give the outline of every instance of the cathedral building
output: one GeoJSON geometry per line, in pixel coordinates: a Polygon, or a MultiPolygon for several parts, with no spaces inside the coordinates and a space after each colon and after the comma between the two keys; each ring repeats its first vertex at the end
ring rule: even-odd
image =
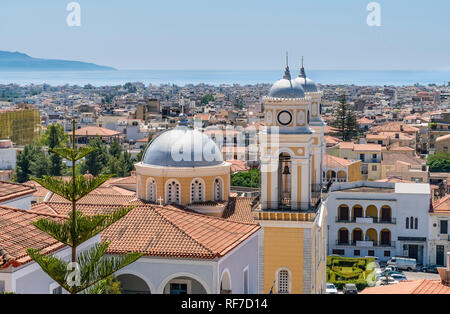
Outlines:
{"type": "Polygon", "coordinates": [[[324,130],[325,125],[320,117],[320,102],[322,94],[312,80],[307,78],[303,66],[299,77],[292,79],[288,65],[284,77],[273,85],[269,95],[263,98],[266,130],[261,134],[260,143],[262,185],[261,190],[261,205],[253,210],[254,218],[263,228],[263,235],[260,239],[259,261],[262,271],[260,275],[260,293],[284,293],[307,294],[324,292],[326,284],[326,210],[322,202],[322,168],[325,151],[324,130]]]}

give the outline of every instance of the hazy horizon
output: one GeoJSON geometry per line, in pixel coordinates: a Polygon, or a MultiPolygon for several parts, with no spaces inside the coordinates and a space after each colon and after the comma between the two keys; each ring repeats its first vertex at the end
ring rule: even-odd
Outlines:
{"type": "Polygon", "coordinates": [[[33,1],[18,0],[0,3],[0,50],[18,51],[37,58],[69,60],[87,62],[123,70],[282,70],[285,66],[285,50],[290,52],[290,69],[299,70],[302,56],[305,56],[306,70],[402,70],[425,70],[450,71],[450,41],[446,40],[450,26],[450,0],[434,0],[431,6],[427,1],[413,0],[377,0],[381,7],[381,27],[369,27],[366,22],[369,13],[366,9],[369,0],[336,1],[332,0],[285,0],[281,1],[255,0],[221,2],[202,0],[183,1],[179,0],[158,1],[140,0],[123,1],[119,0],[77,0],[81,7],[81,27],[69,27],[66,22],[69,12],[65,9],[70,0],[57,2],[50,0],[33,1]]]}

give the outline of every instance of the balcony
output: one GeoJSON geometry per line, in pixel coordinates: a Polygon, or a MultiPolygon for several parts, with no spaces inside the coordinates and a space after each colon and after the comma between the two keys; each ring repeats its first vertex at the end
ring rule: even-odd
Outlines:
{"type": "Polygon", "coordinates": [[[383,218],[363,217],[350,217],[346,219],[336,217],[336,222],[339,223],[347,223],[368,224],[396,224],[396,218],[383,218]]]}
{"type": "Polygon", "coordinates": [[[395,241],[388,242],[390,243],[385,242],[375,241],[364,241],[348,242],[336,241],[336,246],[342,246],[361,247],[365,247],[384,248],[389,248],[397,246],[395,241]]]}

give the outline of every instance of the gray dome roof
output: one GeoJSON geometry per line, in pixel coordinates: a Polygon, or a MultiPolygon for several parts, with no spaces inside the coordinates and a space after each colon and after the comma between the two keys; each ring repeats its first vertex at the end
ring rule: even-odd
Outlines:
{"type": "Polygon", "coordinates": [[[275,83],[272,87],[270,91],[269,96],[275,98],[303,98],[305,97],[305,93],[302,87],[294,81],[284,78],[275,83]]]}
{"type": "Polygon", "coordinates": [[[189,129],[185,127],[177,127],[177,128],[164,132],[151,142],[146,151],[143,158],[142,163],[147,165],[171,167],[202,167],[215,166],[223,164],[222,154],[215,142],[206,135],[196,130],[189,129]]]}
{"type": "Polygon", "coordinates": [[[297,77],[295,80],[296,83],[302,86],[302,87],[306,93],[313,92],[317,92],[318,90],[316,84],[311,79],[300,76],[301,77],[297,77]]]}

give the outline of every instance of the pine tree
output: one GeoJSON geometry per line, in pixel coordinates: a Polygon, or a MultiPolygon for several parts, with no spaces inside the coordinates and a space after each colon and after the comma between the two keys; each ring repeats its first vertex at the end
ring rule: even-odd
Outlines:
{"type": "MultiPolygon", "coordinates": [[[[50,153],[50,160],[49,175],[52,176],[61,176],[62,174],[63,163],[62,157],[57,154],[53,153],[50,153]]],[[[48,145],[50,150],[55,149],[55,148],[60,146],[61,145],[60,138],[57,127],[52,125],[51,127],[50,125],[49,136],[49,141],[48,145]]]]}
{"type": "Polygon", "coordinates": [[[115,158],[120,158],[121,152],[122,152],[122,148],[119,143],[116,139],[110,144],[109,151],[110,156],[117,157],[115,158]]]}
{"type": "Polygon", "coordinates": [[[31,172],[34,177],[41,178],[46,175],[49,175],[50,162],[48,157],[44,151],[40,148],[38,153],[34,160],[31,162],[30,167],[31,172]]]}
{"type": "Polygon", "coordinates": [[[14,177],[13,180],[19,183],[23,183],[29,181],[32,174],[31,165],[34,158],[33,154],[33,150],[31,146],[27,145],[26,147],[25,145],[23,152],[18,155],[14,177]]]}
{"type": "Polygon", "coordinates": [[[100,138],[95,138],[89,142],[88,148],[95,148],[92,153],[87,156],[81,167],[81,170],[84,174],[89,173],[95,176],[99,175],[108,163],[108,158],[106,152],[106,146],[100,138]]]}
{"type": "Polygon", "coordinates": [[[338,98],[340,103],[334,112],[335,119],[331,122],[331,126],[335,127],[337,130],[337,136],[346,142],[351,141],[358,136],[358,126],[355,113],[353,109],[347,104],[345,95],[343,95],[338,98]]]}
{"type": "MultiPolygon", "coordinates": [[[[98,148],[90,146],[77,149],[73,140],[73,148],[59,147],[52,150],[52,152],[70,161],[72,166],[72,179],[68,182],[60,178],[45,176],[41,179],[36,178],[32,179],[52,192],[61,196],[71,202],[72,209],[67,218],[63,221],[43,218],[33,222],[34,226],[72,249],[71,262],[67,262],[53,255],[48,255],[39,250],[33,249],[27,250],[29,256],[54,280],[63,288],[71,294],[84,293],[98,293],[105,290],[108,283],[107,279],[119,270],[139,259],[143,255],[139,253],[132,253],[115,257],[104,257],[110,244],[109,242],[102,242],[77,255],[77,248],[86,241],[94,237],[122,218],[131,211],[132,207],[121,208],[108,214],[87,216],[77,210],[77,202],[107,181],[111,176],[103,175],[89,179],[81,175],[76,175],[76,162],[98,150],[98,148]],[[75,278],[73,278],[73,270],[75,270],[75,278]]],[[[73,132],[75,132],[75,121],[73,121],[73,132]]]]}

